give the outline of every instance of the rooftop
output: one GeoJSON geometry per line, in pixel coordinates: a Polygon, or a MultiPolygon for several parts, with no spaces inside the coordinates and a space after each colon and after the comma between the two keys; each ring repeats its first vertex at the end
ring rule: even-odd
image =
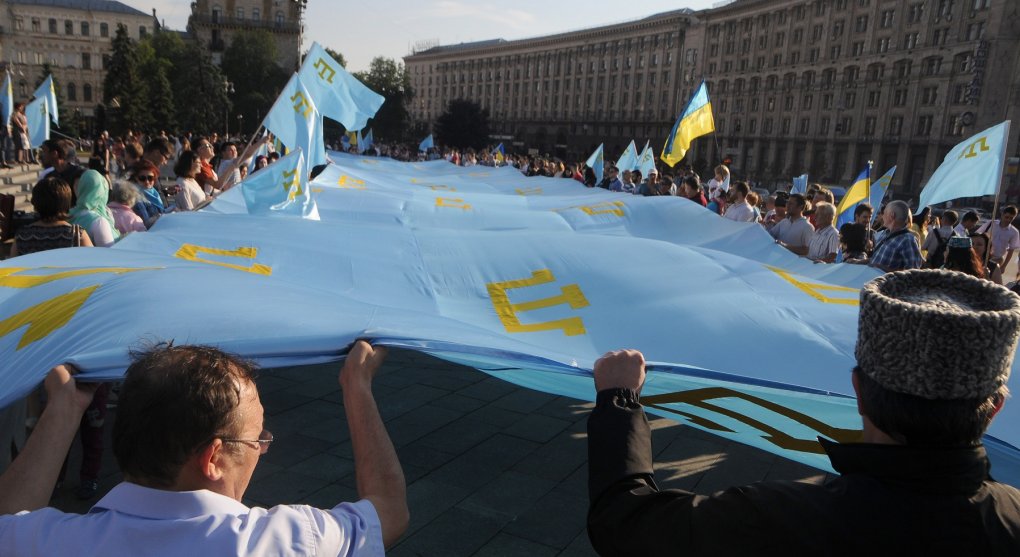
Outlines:
{"type": "Polygon", "coordinates": [[[14,4],[49,7],[72,9],[100,12],[120,13],[122,14],[140,16],[149,16],[150,14],[140,11],[125,4],[114,0],[10,0],[9,3],[14,4]]]}

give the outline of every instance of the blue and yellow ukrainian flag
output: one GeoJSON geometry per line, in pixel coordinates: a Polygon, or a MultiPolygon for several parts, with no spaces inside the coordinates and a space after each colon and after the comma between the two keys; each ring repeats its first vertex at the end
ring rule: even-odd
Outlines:
{"type": "Polygon", "coordinates": [[[844,196],[837,208],[837,218],[836,227],[838,228],[847,223],[853,222],[854,218],[854,212],[858,204],[862,202],[869,202],[871,193],[870,188],[871,183],[870,176],[872,163],[869,161],[844,196]]]}
{"type": "Polygon", "coordinates": [[[712,132],[715,130],[711,104],[709,98],[706,83],[703,81],[690,100],[673,127],[671,132],[666,141],[660,158],[671,167],[682,160],[689,149],[693,139],[712,132]]]}
{"type": "Polygon", "coordinates": [[[505,160],[505,150],[504,145],[505,144],[501,143],[493,150],[492,154],[494,158],[497,163],[502,164],[505,160]]]}

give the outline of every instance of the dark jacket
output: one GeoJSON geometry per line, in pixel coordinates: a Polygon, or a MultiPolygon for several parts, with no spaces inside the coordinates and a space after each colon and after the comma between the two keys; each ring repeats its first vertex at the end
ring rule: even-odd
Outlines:
{"type": "Polygon", "coordinates": [[[679,490],[659,491],[654,484],[650,432],[645,414],[633,390],[617,389],[600,392],[588,423],[590,505],[587,528],[593,547],[602,555],[980,555],[1020,555],[1020,490],[989,480],[989,464],[983,446],[926,449],[903,446],[822,443],[839,477],[823,485],[781,481],[761,482],[705,496],[679,490]]]}

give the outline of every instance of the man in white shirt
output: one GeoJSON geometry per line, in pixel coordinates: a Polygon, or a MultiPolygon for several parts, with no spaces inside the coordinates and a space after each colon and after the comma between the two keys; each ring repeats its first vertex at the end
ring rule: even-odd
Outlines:
{"type": "Polygon", "coordinates": [[[730,189],[728,203],[724,217],[728,219],[740,222],[753,222],[756,220],[754,210],[746,200],[746,197],[750,190],[746,182],[741,182],[734,183],[730,189]]]}
{"type": "Polygon", "coordinates": [[[777,243],[794,253],[803,256],[807,254],[811,239],[814,234],[814,228],[802,214],[808,203],[802,194],[791,194],[787,201],[787,217],[768,230],[769,234],[775,239],[777,243]]]}
{"type": "Polygon", "coordinates": [[[339,377],[354,457],[359,501],[324,510],[302,505],[281,505],[270,509],[250,508],[240,503],[261,455],[267,452],[274,436],[263,425],[263,410],[253,378],[254,364],[209,347],[163,345],[140,357],[126,372],[113,433],[115,455],[125,479],[84,516],[45,508],[67,450],[95,389],[77,385],[65,365],[52,369],[45,381],[49,402],[23,452],[0,478],[0,548],[12,555],[182,555],[198,553],[212,555],[380,555],[406,530],[408,514],[403,473],[371,392],[372,379],[385,357],[385,351],[358,340],[349,353],[339,377]]]}
{"type": "Polygon", "coordinates": [[[821,263],[831,263],[835,261],[839,247],[839,231],[832,225],[835,218],[835,206],[830,203],[822,201],[817,203],[815,207],[815,219],[817,227],[810,241],[806,257],[813,261],[821,263]]]}
{"type": "Polygon", "coordinates": [[[1016,249],[1020,248],[1020,231],[1011,224],[1016,217],[1018,212],[1016,206],[1010,205],[1001,210],[1000,219],[994,220],[979,228],[979,232],[991,235],[992,245],[991,257],[1000,262],[1000,268],[1005,269],[1011,260],[1016,249]]]}
{"type": "Polygon", "coordinates": [[[238,168],[234,165],[234,161],[238,156],[237,145],[229,140],[220,147],[220,155],[221,159],[217,171],[217,175],[224,181],[220,186],[220,190],[226,190],[242,180],[238,168]]]}

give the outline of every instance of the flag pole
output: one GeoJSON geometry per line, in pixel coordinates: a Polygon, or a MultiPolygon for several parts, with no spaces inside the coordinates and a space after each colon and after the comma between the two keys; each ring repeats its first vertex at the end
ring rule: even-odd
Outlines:
{"type": "MultiPolygon", "coordinates": [[[[998,213],[999,199],[1001,194],[1006,155],[1006,148],[1000,149],[998,180],[995,196],[993,202],[993,209],[988,228],[989,236],[988,245],[983,259],[983,267],[987,268],[992,249],[992,238],[995,232],[991,229],[991,225],[998,213]]],[[[1004,137],[1008,140],[1011,121],[1005,120],[1005,130],[1004,137]]],[[[992,277],[987,277],[990,281],[992,277]]]]}

